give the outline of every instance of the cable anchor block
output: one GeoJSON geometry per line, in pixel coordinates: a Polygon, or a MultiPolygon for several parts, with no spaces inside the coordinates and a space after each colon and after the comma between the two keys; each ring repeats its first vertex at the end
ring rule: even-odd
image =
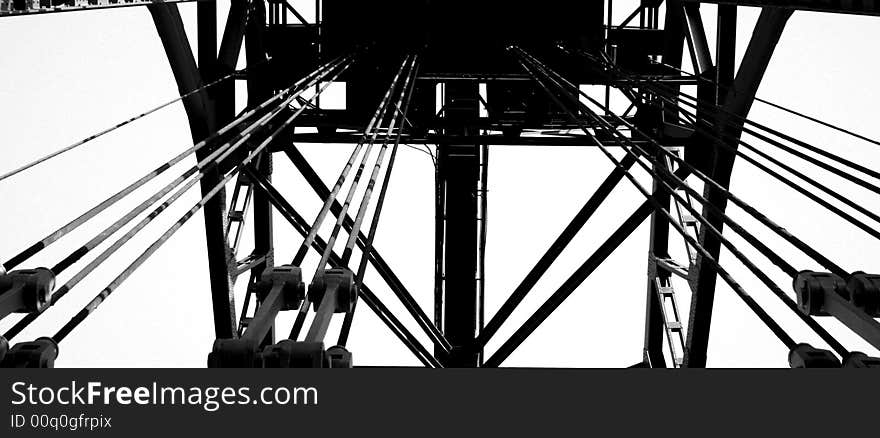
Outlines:
{"type": "Polygon", "coordinates": [[[261,354],[263,363],[265,368],[329,368],[330,364],[322,342],[296,341],[289,339],[285,339],[276,344],[266,347],[261,354]]]}
{"type": "Polygon", "coordinates": [[[25,342],[19,343],[9,349],[0,363],[0,368],[54,368],[54,362],[58,355],[59,350],[58,345],[52,338],[45,337],[41,337],[32,342],[25,342]]]}
{"type": "Polygon", "coordinates": [[[305,297],[305,285],[302,279],[302,272],[299,267],[291,265],[282,265],[267,270],[262,274],[255,291],[260,302],[264,302],[274,288],[280,288],[282,301],[281,310],[295,310],[300,307],[305,297]]]}
{"type": "Polygon", "coordinates": [[[331,368],[352,368],[353,366],[352,353],[344,347],[338,345],[328,348],[326,354],[331,368]]]}
{"type": "Polygon", "coordinates": [[[880,358],[867,356],[867,354],[860,352],[853,352],[845,357],[843,364],[843,368],[880,368],[880,358]]]}
{"type": "Polygon", "coordinates": [[[851,274],[847,282],[844,295],[855,307],[860,309],[870,316],[876,318],[880,317],[880,275],[866,273],[858,271],[851,274]]]}
{"type": "Polygon", "coordinates": [[[798,306],[804,314],[814,316],[830,316],[826,306],[832,294],[837,295],[842,290],[846,289],[846,282],[840,277],[834,274],[809,271],[801,271],[794,279],[793,286],[796,293],[798,306]]]}
{"type": "Polygon", "coordinates": [[[352,353],[342,346],[334,346],[325,350],[323,342],[297,341],[287,339],[267,347],[262,351],[262,362],[265,368],[352,368],[352,353]]]}
{"type": "Polygon", "coordinates": [[[840,368],[841,364],[837,357],[830,351],[816,348],[806,343],[800,343],[791,349],[788,356],[789,362],[791,368],[840,368]]]}
{"type": "Polygon", "coordinates": [[[51,294],[55,284],[55,274],[47,268],[38,268],[34,269],[19,270],[0,275],[0,320],[12,313],[27,313],[40,312],[49,305],[51,294]]]}
{"type": "Polygon", "coordinates": [[[283,265],[265,270],[256,286],[256,292],[260,305],[256,313],[249,323],[247,328],[241,337],[236,339],[217,339],[208,358],[208,367],[213,368],[264,368],[264,356],[259,348],[270,338],[278,312],[282,310],[294,310],[300,307],[305,297],[305,286],[302,280],[302,275],[300,267],[289,265],[283,265]]]}
{"type": "Polygon", "coordinates": [[[333,306],[333,313],[345,313],[350,311],[354,308],[358,293],[353,272],[346,268],[334,268],[317,273],[309,287],[308,294],[315,311],[317,312],[323,300],[328,293],[334,295],[327,298],[332,300],[333,306]]]}

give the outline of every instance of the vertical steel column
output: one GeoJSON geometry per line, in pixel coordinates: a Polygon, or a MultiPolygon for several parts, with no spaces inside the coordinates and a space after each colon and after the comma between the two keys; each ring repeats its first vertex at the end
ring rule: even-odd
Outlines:
{"type": "MultiPolygon", "coordinates": [[[[663,305],[655,278],[669,279],[670,273],[662,269],[658,269],[656,258],[668,258],[669,223],[666,218],[655,211],[652,215],[650,229],[650,244],[648,257],[645,344],[643,355],[643,359],[650,367],[661,368],[667,366],[663,355],[662,348],[665,329],[662,309],[663,305]]],[[[671,202],[671,194],[664,188],[663,184],[655,179],[653,183],[653,195],[656,199],[665,209],[669,210],[671,202]]],[[[665,158],[658,153],[659,163],[665,163],[665,158]]]]}
{"type": "MultiPolygon", "coordinates": [[[[231,0],[230,7],[217,58],[217,77],[228,75],[236,69],[240,54],[244,35],[244,31],[249,5],[249,0],[231,0]]],[[[235,118],[235,81],[226,81],[215,86],[215,103],[218,125],[224,125],[235,118]]]]}
{"type": "MultiPolygon", "coordinates": [[[[254,107],[272,96],[273,91],[269,86],[270,81],[266,79],[266,64],[267,54],[264,42],[264,36],[266,28],[266,16],[265,3],[261,0],[251,2],[245,29],[246,47],[246,58],[248,69],[247,89],[248,93],[248,107],[254,107]]],[[[263,190],[256,190],[253,199],[254,254],[261,256],[265,255],[264,261],[251,269],[251,278],[258,280],[266,268],[274,266],[274,254],[272,208],[270,197],[263,190]]],[[[270,182],[273,168],[272,163],[272,154],[268,149],[259,156],[259,162],[256,168],[256,172],[270,182]]],[[[274,325],[265,338],[264,344],[274,344],[274,325]]],[[[249,283],[256,284],[256,280],[249,283]]]]}
{"type": "Polygon", "coordinates": [[[725,4],[723,5],[718,5],[716,49],[716,76],[714,79],[716,83],[716,103],[722,104],[726,101],[727,91],[732,86],[735,75],[735,59],[736,37],[737,15],[737,6],[725,4]]]}
{"type": "MultiPolygon", "coordinates": [[[[792,11],[773,8],[764,8],[759,17],[740,67],[734,80],[733,92],[726,98],[723,106],[727,111],[742,117],[747,116],[761,81],[787,21],[792,11]]],[[[705,367],[717,274],[711,263],[705,263],[702,257],[698,257],[696,263],[689,271],[694,294],[691,305],[684,365],[688,367],[705,367]]],[[[724,188],[729,187],[735,154],[716,148],[709,176],[724,188]]],[[[725,57],[733,57],[734,42],[728,40],[736,38],[734,30],[736,18],[729,10],[722,10],[719,25],[719,39],[723,38],[729,41],[719,43],[719,48],[726,49],[725,57]]],[[[720,253],[720,240],[703,228],[700,233],[700,244],[717,260],[720,253]]],[[[720,211],[726,210],[727,198],[719,191],[707,186],[704,197],[720,211]]],[[[708,207],[704,207],[703,214],[711,224],[719,230],[723,230],[724,221],[708,207]]],[[[743,128],[739,125],[725,128],[724,135],[737,140],[741,135],[743,128]]],[[[732,65],[732,59],[718,62],[728,70],[732,65]]],[[[727,117],[721,117],[721,127],[731,120],[727,117]]],[[[731,142],[731,146],[736,146],[736,142],[731,142]]]]}
{"type": "MultiPolygon", "coordinates": [[[[442,259],[444,311],[443,330],[454,351],[442,358],[447,367],[478,367],[478,353],[472,347],[475,339],[478,315],[477,271],[478,263],[478,229],[477,214],[478,210],[477,193],[480,175],[479,148],[477,144],[440,144],[438,148],[438,180],[441,204],[439,213],[444,219],[442,237],[437,241],[443,243],[442,259]]],[[[468,81],[454,81],[446,83],[445,90],[446,120],[452,127],[445,129],[445,135],[477,135],[477,128],[467,127],[479,117],[479,92],[477,83],[468,81]]]]}
{"type": "MultiPolygon", "coordinates": [[[[643,355],[644,362],[652,367],[665,367],[666,363],[663,354],[663,337],[665,332],[660,299],[654,280],[655,275],[668,275],[668,273],[658,273],[655,257],[668,257],[669,222],[655,212],[651,216],[650,241],[648,256],[646,311],[645,336],[643,355]]],[[[684,9],[680,0],[669,0],[666,7],[665,30],[665,39],[663,57],[663,62],[679,68],[682,63],[686,24],[684,9]]],[[[670,207],[670,195],[656,179],[653,184],[653,196],[666,207],[670,207]]],[[[669,123],[677,122],[680,116],[675,107],[664,106],[663,119],[669,123]]],[[[677,92],[679,85],[673,85],[677,92]]],[[[659,162],[666,162],[663,158],[659,162]]]]}
{"type": "MultiPolygon", "coordinates": [[[[228,247],[225,238],[225,192],[222,191],[204,206],[204,214],[208,260],[216,337],[221,338],[230,338],[234,336],[236,328],[236,321],[231,279],[229,274],[227,260],[228,247]]],[[[152,4],[147,6],[150,12],[162,43],[181,94],[188,93],[202,86],[203,80],[195,61],[179,12],[175,4],[152,4]]],[[[206,92],[202,92],[184,100],[184,104],[190,125],[192,137],[195,142],[201,141],[216,131],[214,107],[206,92]]],[[[220,174],[215,168],[207,171],[200,183],[203,196],[220,181],[220,174]]],[[[199,40],[216,39],[216,22],[213,27],[209,24],[200,27],[199,40]],[[215,33],[209,35],[212,29],[215,33]]],[[[201,159],[211,152],[208,148],[203,148],[197,155],[197,159],[201,159]]],[[[210,14],[203,11],[199,21],[210,14]]]]}

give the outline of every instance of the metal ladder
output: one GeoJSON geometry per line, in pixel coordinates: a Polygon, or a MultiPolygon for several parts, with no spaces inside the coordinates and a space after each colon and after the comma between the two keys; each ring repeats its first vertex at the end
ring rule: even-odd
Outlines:
{"type": "MultiPolygon", "coordinates": [[[[244,227],[246,213],[249,207],[253,192],[253,184],[245,173],[240,173],[237,178],[233,192],[227,217],[225,236],[233,257],[236,256],[244,227]],[[239,202],[243,192],[243,199],[239,202]]],[[[233,283],[237,276],[236,272],[232,272],[233,283]]]]}
{"type": "MultiPolygon", "coordinates": [[[[687,279],[688,277],[688,270],[670,258],[667,259],[658,259],[657,263],[669,274],[655,276],[654,280],[668,344],[669,351],[672,358],[673,367],[678,368],[682,365],[685,346],[684,326],[682,322],[674,289],[670,280],[672,274],[687,279]]],[[[699,222],[683,208],[681,203],[676,199],[672,199],[672,204],[674,204],[678,221],[688,235],[695,239],[699,239],[699,222]]],[[[685,248],[689,259],[689,265],[693,266],[696,261],[696,250],[684,239],[685,248]]],[[[690,205],[692,205],[692,199],[689,193],[680,187],[676,187],[675,191],[690,205]]],[[[669,156],[665,156],[667,169],[673,169],[673,162],[669,156]]],[[[670,152],[680,155],[679,149],[675,149],[670,152]]]]}
{"type": "MultiPolygon", "coordinates": [[[[699,238],[699,223],[696,218],[687,211],[677,199],[672,199],[675,209],[677,218],[680,224],[690,236],[695,240],[699,238]]],[[[684,239],[685,248],[688,255],[690,266],[696,262],[696,250],[684,239]]],[[[676,187],[675,190],[682,198],[684,198],[688,205],[692,206],[693,202],[690,193],[680,187],[676,187]]],[[[668,169],[672,169],[672,159],[668,156],[664,156],[666,163],[668,169]]],[[[671,151],[679,156],[678,149],[671,151]]]]}
{"type": "Polygon", "coordinates": [[[674,368],[679,368],[682,364],[685,345],[684,327],[680,318],[680,314],[677,303],[674,290],[667,277],[665,280],[657,276],[654,280],[656,289],[660,303],[661,313],[667,337],[670,354],[672,358],[674,368]],[[671,309],[672,319],[667,309],[667,302],[671,309]]]}
{"type": "MultiPolygon", "coordinates": [[[[227,217],[225,236],[231,255],[231,264],[234,260],[235,266],[230,266],[230,276],[233,286],[241,274],[250,269],[259,258],[254,253],[242,260],[237,260],[237,252],[244,229],[246,213],[250,205],[253,193],[253,184],[246,173],[238,173],[231,199],[227,217]]],[[[248,285],[242,312],[239,319],[238,330],[239,337],[252,318],[247,316],[255,281],[252,277],[248,285]]]]}

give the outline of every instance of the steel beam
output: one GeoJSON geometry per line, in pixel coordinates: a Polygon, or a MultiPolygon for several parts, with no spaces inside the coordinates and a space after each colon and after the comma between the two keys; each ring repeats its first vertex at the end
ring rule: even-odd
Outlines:
{"type": "MultiPolygon", "coordinates": [[[[682,66],[683,50],[683,44],[685,37],[684,15],[684,10],[681,4],[681,0],[666,0],[665,22],[664,35],[664,46],[662,58],[662,62],[668,65],[680,68],[682,66]]],[[[680,117],[678,112],[675,108],[671,108],[667,106],[664,112],[664,120],[669,123],[677,123],[680,117]]],[[[668,85],[677,92],[681,87],[676,84],[668,85]]],[[[676,71],[675,75],[680,75],[676,71]]]]}
{"type": "MultiPolygon", "coordinates": [[[[666,361],[663,354],[663,339],[665,332],[662,305],[654,278],[658,275],[669,277],[669,270],[658,269],[656,259],[668,258],[669,221],[654,211],[651,218],[648,259],[645,333],[643,353],[644,363],[651,367],[666,367],[666,361]]],[[[667,0],[666,5],[666,39],[663,63],[681,68],[683,53],[683,40],[687,41],[696,72],[711,67],[711,57],[708,53],[708,47],[698,5],[683,5],[681,0],[667,0]]],[[[670,205],[670,194],[659,181],[654,180],[652,194],[659,203],[668,209],[670,205]]],[[[664,116],[664,122],[675,123],[681,118],[676,107],[667,107],[664,116]]],[[[680,86],[675,85],[673,90],[678,91],[680,86]]]]}
{"type": "Polygon", "coordinates": [[[209,2],[213,3],[216,0],[133,0],[135,1],[112,4],[107,3],[103,4],[82,4],[74,6],[64,5],[56,5],[49,9],[42,8],[38,9],[15,10],[9,11],[0,11],[0,18],[5,17],[11,17],[29,15],[39,15],[61,13],[66,12],[89,11],[108,9],[113,9],[142,6],[148,6],[155,3],[166,4],[189,3],[190,2],[209,2]]]}
{"type": "MultiPolygon", "coordinates": [[[[247,83],[248,97],[248,107],[254,107],[271,97],[273,90],[268,87],[269,82],[265,76],[264,63],[267,57],[264,42],[265,22],[265,3],[261,1],[249,2],[247,11],[248,17],[245,29],[246,45],[246,59],[249,72],[247,83]]],[[[253,196],[253,211],[254,253],[265,258],[263,262],[254,266],[251,271],[252,278],[259,279],[264,271],[274,266],[274,250],[272,206],[269,196],[263,190],[256,190],[253,196]]],[[[273,168],[272,163],[272,154],[266,150],[261,156],[255,172],[267,181],[271,181],[273,168]]],[[[274,325],[264,341],[267,345],[274,343],[274,325]]],[[[234,34],[229,37],[235,38],[234,34]]]]}
{"type": "MultiPolygon", "coordinates": [[[[537,329],[589,276],[598,267],[650,216],[654,209],[650,201],[646,199],[587,259],[539,308],[506,342],[485,362],[484,367],[497,367],[537,329]]],[[[677,169],[674,174],[680,178],[686,178],[688,174],[687,169],[677,169]]]]}
{"type": "MultiPolygon", "coordinates": [[[[247,20],[247,14],[250,2],[249,0],[231,0],[225,27],[217,56],[216,67],[218,77],[224,76],[235,71],[239,59],[245,32],[245,24],[247,20]]],[[[215,106],[219,124],[225,123],[232,120],[235,115],[235,81],[227,81],[215,86],[215,106]]]]}
{"type": "MultiPolygon", "coordinates": [[[[230,338],[236,335],[236,320],[232,285],[227,258],[228,248],[225,238],[225,192],[222,191],[204,206],[204,218],[216,338],[230,338]]],[[[167,56],[181,96],[202,86],[203,80],[190,47],[177,6],[173,4],[152,4],[147,7],[150,12],[167,56]]],[[[216,131],[214,108],[206,93],[202,92],[183,100],[189,123],[193,140],[197,142],[203,140],[216,131]]],[[[220,180],[219,171],[210,168],[200,182],[202,195],[206,195],[220,180]]],[[[200,160],[211,152],[210,148],[203,148],[196,156],[200,160]]],[[[206,38],[217,38],[213,35],[200,35],[199,39],[206,38]]]]}
{"type": "MultiPolygon", "coordinates": [[[[442,266],[442,287],[444,303],[443,331],[454,349],[451,353],[442,355],[446,367],[476,367],[479,362],[479,355],[472,348],[475,339],[478,316],[477,274],[478,252],[477,194],[479,177],[479,147],[476,143],[453,144],[440,143],[438,147],[438,180],[441,201],[439,213],[444,220],[441,239],[443,251],[442,266]]],[[[445,84],[446,115],[451,123],[460,122],[464,127],[479,116],[478,84],[470,82],[450,82],[445,84]]],[[[470,128],[446,129],[446,134],[459,135],[474,135],[470,128]]],[[[438,354],[443,351],[438,347],[438,354]]]]}
{"type": "MultiPolygon", "coordinates": [[[[477,339],[477,346],[485,346],[486,344],[545,273],[600,206],[624,177],[625,172],[620,169],[614,168],[560,234],[512,293],[498,311],[490,320],[477,339]]],[[[621,161],[621,165],[628,169],[636,162],[634,156],[627,154],[621,161]]]]}
{"type": "MultiPolygon", "coordinates": [[[[643,361],[653,368],[662,368],[667,365],[662,350],[665,328],[665,323],[663,317],[662,303],[655,278],[668,279],[670,275],[669,271],[662,269],[658,269],[656,259],[662,259],[669,258],[668,248],[669,234],[669,222],[667,218],[656,211],[651,215],[650,236],[650,242],[648,258],[647,287],[645,334],[643,361]]],[[[668,211],[670,211],[671,197],[670,193],[661,182],[654,178],[652,196],[668,211]]],[[[660,163],[666,162],[661,158],[660,163]]]]}
{"type": "MultiPolygon", "coordinates": [[[[781,9],[765,9],[761,13],[734,81],[733,92],[726,96],[723,106],[726,110],[741,117],[746,117],[755,97],[758,88],[787,21],[793,11],[781,9]]],[[[691,276],[690,281],[694,293],[691,303],[684,363],[685,367],[705,367],[717,275],[716,269],[702,257],[698,256],[696,263],[689,271],[691,276]]],[[[715,145],[709,176],[725,189],[729,187],[735,154],[715,145]]],[[[700,234],[700,243],[712,257],[718,260],[721,242],[714,234],[706,232],[706,227],[702,227],[700,234]]],[[[721,213],[726,209],[727,199],[722,192],[707,184],[704,196],[721,213]]],[[[741,125],[729,126],[730,117],[719,116],[717,126],[728,126],[722,133],[732,139],[738,139],[742,133],[741,125]]],[[[715,228],[722,231],[724,224],[723,219],[708,206],[704,206],[702,213],[715,228]]],[[[729,67],[733,61],[726,60],[719,63],[729,67]]],[[[734,53],[730,49],[724,56],[732,57],[734,53]]],[[[730,30],[723,37],[732,38],[730,30]]],[[[731,48],[733,42],[723,43],[731,48]]],[[[729,29],[731,24],[724,24],[729,29]]]]}
{"type": "Polygon", "coordinates": [[[690,50],[695,74],[702,74],[712,68],[713,64],[710,49],[707,40],[698,3],[688,3],[683,5],[684,11],[683,17],[685,21],[684,25],[686,39],[690,50]]]}
{"type": "MultiPolygon", "coordinates": [[[[401,139],[401,145],[416,145],[446,143],[472,143],[493,146],[535,146],[558,147],[577,147],[596,146],[595,142],[587,136],[575,134],[567,135],[544,135],[539,137],[523,136],[513,138],[498,134],[457,136],[453,135],[438,135],[430,134],[423,136],[417,136],[403,135],[401,139]]],[[[353,132],[340,132],[332,134],[309,133],[293,134],[288,137],[289,142],[306,144],[315,143],[331,145],[338,144],[357,144],[361,138],[361,133],[353,132]]],[[[287,148],[284,142],[277,142],[278,147],[270,146],[273,152],[286,152],[287,148]]],[[[648,146],[648,142],[635,139],[634,143],[648,146]]],[[[618,145],[607,145],[612,148],[618,145]]]]}

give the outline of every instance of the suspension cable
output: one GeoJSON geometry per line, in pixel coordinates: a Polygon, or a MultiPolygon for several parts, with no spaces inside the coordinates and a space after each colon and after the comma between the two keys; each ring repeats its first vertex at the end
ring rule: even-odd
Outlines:
{"type": "MultiPolygon", "coordinates": [[[[247,165],[256,157],[305,110],[307,106],[302,106],[267,137],[215,186],[198,202],[124,270],[52,337],[55,342],[60,342],[65,338],[102,304],[112,292],[139,267],[202,207],[212,198],[217,195],[220,191],[243,167],[247,165]]],[[[332,78],[323,85],[309,100],[317,98],[345,69],[341,69],[334,74],[332,78]]]]}
{"type": "MultiPolygon", "coordinates": [[[[874,178],[880,179],[880,173],[847,159],[805,142],[801,140],[735,113],[714,102],[708,102],[675,89],[673,95],[682,96],[699,103],[706,104],[744,124],[737,124],[730,120],[723,120],[724,125],[739,129],[774,146],[852,182],[876,193],[880,193],[880,187],[858,178],[811,156],[783,144],[745,126],[750,125],[840,164],[874,178]]],[[[880,143],[868,138],[788,109],[756,97],[755,99],[807,118],[836,130],[879,145],[880,143]]],[[[654,63],[674,69],[708,83],[729,91],[736,91],[704,77],[695,75],[659,62],[654,63]]],[[[619,67],[613,65],[604,55],[602,60],[609,69],[626,75],[619,67]]],[[[649,79],[646,81],[669,90],[674,90],[656,80],[649,79]]],[[[596,62],[597,58],[589,53],[578,51],[577,53],[596,62]]],[[[572,52],[560,45],[556,47],[570,54],[572,52]]],[[[610,76],[605,70],[599,70],[600,74],[610,76]]]]}
{"type": "MultiPolygon", "coordinates": [[[[713,143],[713,147],[720,147],[739,156],[813,201],[819,204],[873,237],[880,239],[880,233],[865,223],[796,184],[792,181],[740,151],[724,142],[724,140],[695,122],[694,129],[718,140],[717,146],[713,143]]],[[[720,136],[737,143],[766,160],[796,176],[842,203],[875,221],[880,223],[880,216],[827,186],[765,153],[736,136],[729,135],[722,132],[720,136]]],[[[724,120],[725,125],[741,128],[746,132],[773,145],[867,189],[880,195],[880,187],[835,168],[743,126],[736,125],[730,120],[724,120]]],[[[697,110],[697,104],[667,97],[661,93],[657,93],[658,98],[675,106],[683,113],[699,119],[705,123],[713,124],[713,122],[686,110],[675,102],[680,102],[697,110]]],[[[743,120],[748,120],[727,110],[716,104],[679,92],[678,95],[686,97],[700,103],[707,103],[716,109],[743,120]]],[[[647,84],[662,88],[668,93],[673,89],[650,79],[647,84]]],[[[594,57],[587,54],[582,54],[587,58],[595,61],[594,57]]],[[[789,137],[793,141],[800,141],[789,137]]],[[[817,149],[810,145],[806,146],[817,149]]]]}
{"type": "MultiPolygon", "coordinates": [[[[660,169],[659,173],[651,168],[641,160],[637,160],[640,166],[648,172],[654,179],[662,184],[676,201],[686,209],[722,242],[727,249],[736,257],[792,311],[819,336],[844,358],[850,352],[814,319],[800,311],[796,302],[792,299],[762,271],[751,261],[715,227],[685,199],[675,191],[673,184],[683,188],[704,206],[710,206],[715,214],[721,215],[737,233],[746,237],[743,233],[747,233],[744,229],[713,205],[685,182],[663,166],[643,148],[613,129],[610,123],[605,121],[586,105],[580,104],[580,108],[593,119],[611,129],[617,138],[635,148],[652,163],[655,169],[660,169]]],[[[562,78],[547,67],[537,67],[544,71],[545,75],[562,78]]],[[[587,96],[587,100],[603,109],[609,109],[591,97],[587,96]]],[[[789,265],[792,271],[785,272],[793,278],[799,272],[789,265]]],[[[781,259],[777,254],[762,244],[775,258],[781,259]]],[[[636,159],[637,155],[627,148],[622,148],[636,159]]],[[[638,134],[647,137],[645,133],[635,128],[638,134]]],[[[750,242],[757,241],[754,237],[748,234],[752,239],[747,238],[750,242]]]]}
{"type": "Polygon", "coordinates": [[[326,198],[307,235],[298,250],[292,262],[293,265],[298,266],[301,264],[307,254],[312,242],[317,234],[321,225],[329,212],[341,189],[344,184],[351,169],[365,142],[370,138],[373,142],[379,131],[374,131],[374,127],[384,119],[384,110],[392,94],[393,87],[390,87],[386,92],[377,109],[368,123],[361,138],[355,147],[339,175],[335,184],[326,198]]]}
{"type": "MultiPolygon", "coordinates": [[[[868,225],[793,183],[792,181],[724,142],[719,136],[704,128],[694,121],[692,125],[694,129],[720,141],[719,145],[726,150],[734,153],[765,172],[807,197],[825,207],[839,216],[876,238],[880,240],[880,234],[868,225]]],[[[741,139],[722,133],[721,137],[731,140],[743,146],[750,151],[803,180],[842,203],[877,222],[880,222],[880,216],[859,205],[849,198],[837,192],[823,184],[762,151],[741,139]]],[[[880,187],[855,177],[838,169],[813,159],[821,167],[833,173],[880,195],[880,187]]],[[[684,114],[706,123],[711,123],[707,118],[700,118],[697,114],[680,107],[676,101],[696,109],[698,105],[679,99],[672,99],[658,93],[658,98],[675,106],[684,114]]],[[[788,149],[799,158],[803,154],[760,134],[744,128],[749,133],[767,142],[784,150],[788,149]]],[[[683,93],[678,93],[684,96],[697,100],[683,93]]],[[[727,125],[732,127],[732,122],[728,121],[727,125]]],[[[810,161],[810,157],[806,156],[805,160],[810,161]]],[[[669,88],[662,85],[658,87],[669,88]]]]}
{"type": "MultiPolygon", "coordinates": [[[[169,205],[187,190],[200,180],[224,158],[247,141],[257,129],[264,128],[275,117],[280,114],[291,100],[289,99],[280,103],[273,109],[245,128],[232,139],[217,148],[194,166],[166,185],[152,196],[136,207],[84,245],[67,256],[51,269],[57,275],[76,262],[139,214],[189,178],[187,183],[152,214],[156,214],[169,205]]],[[[315,78],[309,85],[317,83],[319,78],[315,78]]],[[[295,94],[297,95],[307,88],[303,87],[295,94]]],[[[148,219],[155,217],[151,214],[148,219]]]]}
{"type": "MultiPolygon", "coordinates": [[[[367,305],[379,318],[399,339],[425,366],[430,367],[442,368],[441,364],[419,342],[371,291],[363,282],[358,293],[367,305]]],[[[270,185],[265,185],[265,178],[259,178],[253,171],[251,166],[242,168],[244,172],[250,176],[254,177],[254,182],[267,192],[277,208],[284,213],[284,217],[294,228],[300,234],[304,237],[308,234],[309,225],[303,217],[270,185]]],[[[318,252],[323,252],[326,244],[320,236],[316,236],[311,246],[318,252]]],[[[334,252],[329,260],[332,267],[340,267],[341,258],[334,252]]]]}
{"type": "MultiPolygon", "coordinates": [[[[369,139],[361,161],[353,179],[345,200],[341,208],[318,265],[315,275],[323,273],[334,246],[335,242],[343,223],[355,191],[382,124],[388,112],[389,101],[396,88],[409,58],[408,56],[401,65],[394,77],[389,88],[377,109],[374,119],[379,118],[372,130],[365,130],[364,137],[369,133],[369,139]]],[[[324,204],[309,233],[300,249],[296,255],[292,264],[299,267],[309,247],[304,245],[308,242],[309,246],[317,233],[321,222],[338,194],[345,179],[341,174],[339,179],[324,204]]],[[[307,294],[299,310],[290,333],[289,339],[296,340],[299,336],[308,313],[311,302],[307,294]]],[[[347,175],[356,157],[354,151],[342,172],[347,175]]],[[[362,146],[362,142],[355,148],[355,152],[362,146]]]]}
{"type": "MultiPolygon", "coordinates": [[[[395,135],[396,136],[372,219],[366,243],[362,251],[362,255],[355,279],[355,285],[359,289],[363,282],[370,254],[378,227],[379,220],[383,207],[403,129],[403,122],[395,135]]],[[[403,85],[401,95],[396,105],[398,109],[406,96],[403,109],[400,114],[405,121],[411,100],[415,83],[413,79],[418,73],[418,55],[412,61],[409,73],[403,85]]],[[[352,307],[345,315],[338,339],[337,345],[345,347],[349,335],[357,302],[356,300],[352,307]]],[[[353,227],[349,235],[356,237],[359,233],[353,227]]],[[[414,304],[404,298],[403,302],[405,306],[414,304]]],[[[416,312],[410,312],[414,315],[424,314],[416,312]]],[[[386,136],[385,145],[389,140],[386,136]]],[[[417,321],[422,322],[417,316],[417,321]]],[[[387,135],[390,136],[390,130],[387,135]]]]}
{"type": "MultiPolygon", "coordinates": [[[[248,67],[240,72],[233,72],[212,82],[197,88],[176,98],[159,105],[138,115],[128,119],[113,126],[60,149],[4,174],[0,175],[0,181],[4,180],[26,170],[83,145],[125,126],[161,110],[173,104],[210,88],[236,76],[240,73],[245,72],[252,67],[248,67]]],[[[257,65],[267,62],[272,58],[260,61],[257,65]]]]}
{"type": "MultiPolygon", "coordinates": [[[[367,164],[369,157],[374,146],[383,122],[388,112],[388,107],[386,102],[386,107],[383,111],[382,117],[378,125],[379,129],[374,130],[373,134],[369,142],[350,186],[341,210],[330,236],[328,239],[328,247],[332,248],[341,230],[345,218],[367,164]]],[[[318,265],[318,272],[323,272],[329,257],[329,250],[326,248],[318,265]]],[[[397,73],[392,84],[393,89],[396,89],[403,71],[409,60],[408,56],[397,73]]],[[[385,132],[390,132],[391,126],[389,125],[385,132]]],[[[343,258],[343,263],[347,265],[347,260],[343,258]]],[[[354,226],[359,226],[356,220],[354,226]]],[[[397,118],[394,116],[391,123],[397,118]]]]}
{"type": "MultiPolygon", "coordinates": [[[[395,111],[386,130],[386,134],[373,168],[366,188],[364,192],[350,232],[342,254],[342,262],[347,265],[351,258],[361,227],[363,223],[378,176],[382,167],[392,133],[397,125],[398,120],[400,113],[395,111]]],[[[411,75],[408,74],[406,80],[402,86],[396,107],[400,106],[407,95],[408,85],[411,75]]],[[[410,72],[414,71],[416,58],[408,59],[410,62],[410,72]]],[[[399,128],[397,139],[399,141],[401,130],[399,128]]],[[[362,260],[367,260],[363,256],[362,260]]]]}
{"type": "MultiPolygon", "coordinates": [[[[711,143],[741,157],[748,162],[806,197],[824,207],[833,213],[880,241],[880,233],[864,222],[800,186],[791,180],[756,160],[735,147],[727,144],[724,138],[734,141],[761,157],[782,168],[844,204],[875,221],[880,223],[880,216],[861,206],[845,196],[761,151],[744,140],[725,134],[718,135],[696,123],[692,127],[715,141],[711,143]]],[[[658,94],[658,98],[674,105],[683,113],[700,120],[697,115],[675,104],[674,100],[658,94]]],[[[679,100],[687,105],[696,108],[693,104],[679,100]]],[[[876,190],[880,194],[880,189],[876,190]]]]}
{"type": "MultiPolygon", "coordinates": [[[[213,135],[197,143],[118,192],[104,200],[99,204],[68,223],[64,225],[10,259],[2,265],[5,271],[9,271],[89,220],[113,205],[118,201],[158,176],[179,162],[208,145],[275,101],[283,97],[312,77],[317,72],[314,72],[308,76],[299,80],[290,87],[273,96],[258,106],[241,114],[234,120],[219,130],[213,135]]],[[[342,56],[328,64],[334,64],[344,61],[342,56]]]]}
{"type": "MultiPolygon", "coordinates": [[[[659,147],[659,151],[669,157],[703,181],[711,186],[720,193],[791,244],[798,249],[837,275],[846,276],[849,274],[835,263],[773,221],[746,202],[696,168],[685,160],[681,158],[669,151],[659,147]]],[[[622,123],[632,130],[635,129],[634,125],[624,120],[622,123]]],[[[648,137],[649,142],[657,146],[659,146],[652,138],[648,137]]]]}
{"type": "MultiPolygon", "coordinates": [[[[207,157],[144,203],[102,232],[84,246],[72,253],[53,268],[53,273],[58,274],[112,235],[116,231],[182,182],[197,170],[197,174],[143,219],[59,288],[52,295],[50,303],[52,306],[69,293],[71,289],[131,239],[205,176],[206,171],[226,159],[242,145],[248,141],[254,132],[267,126],[270,120],[279,114],[289,103],[303,92],[326,76],[331,71],[324,71],[306,84],[285,100],[278,104],[276,108],[248,126],[234,139],[219,147],[207,157]]],[[[5,337],[11,339],[36,320],[43,312],[28,314],[6,332],[5,337]]],[[[343,71],[352,64],[348,62],[341,65],[343,71]]]]}
{"type": "MultiPolygon", "coordinates": [[[[821,120],[814,117],[761,98],[756,96],[755,100],[780,110],[832,129],[875,145],[880,146],[880,141],[875,140],[863,135],[841,127],[821,120]]],[[[712,80],[686,71],[674,66],[657,61],[652,62],[674,70],[697,79],[722,88],[727,91],[731,91],[731,87],[720,84],[712,80]]],[[[747,121],[759,127],[762,126],[756,122],[747,121]]],[[[761,129],[770,130],[762,127],[761,129]]]]}

